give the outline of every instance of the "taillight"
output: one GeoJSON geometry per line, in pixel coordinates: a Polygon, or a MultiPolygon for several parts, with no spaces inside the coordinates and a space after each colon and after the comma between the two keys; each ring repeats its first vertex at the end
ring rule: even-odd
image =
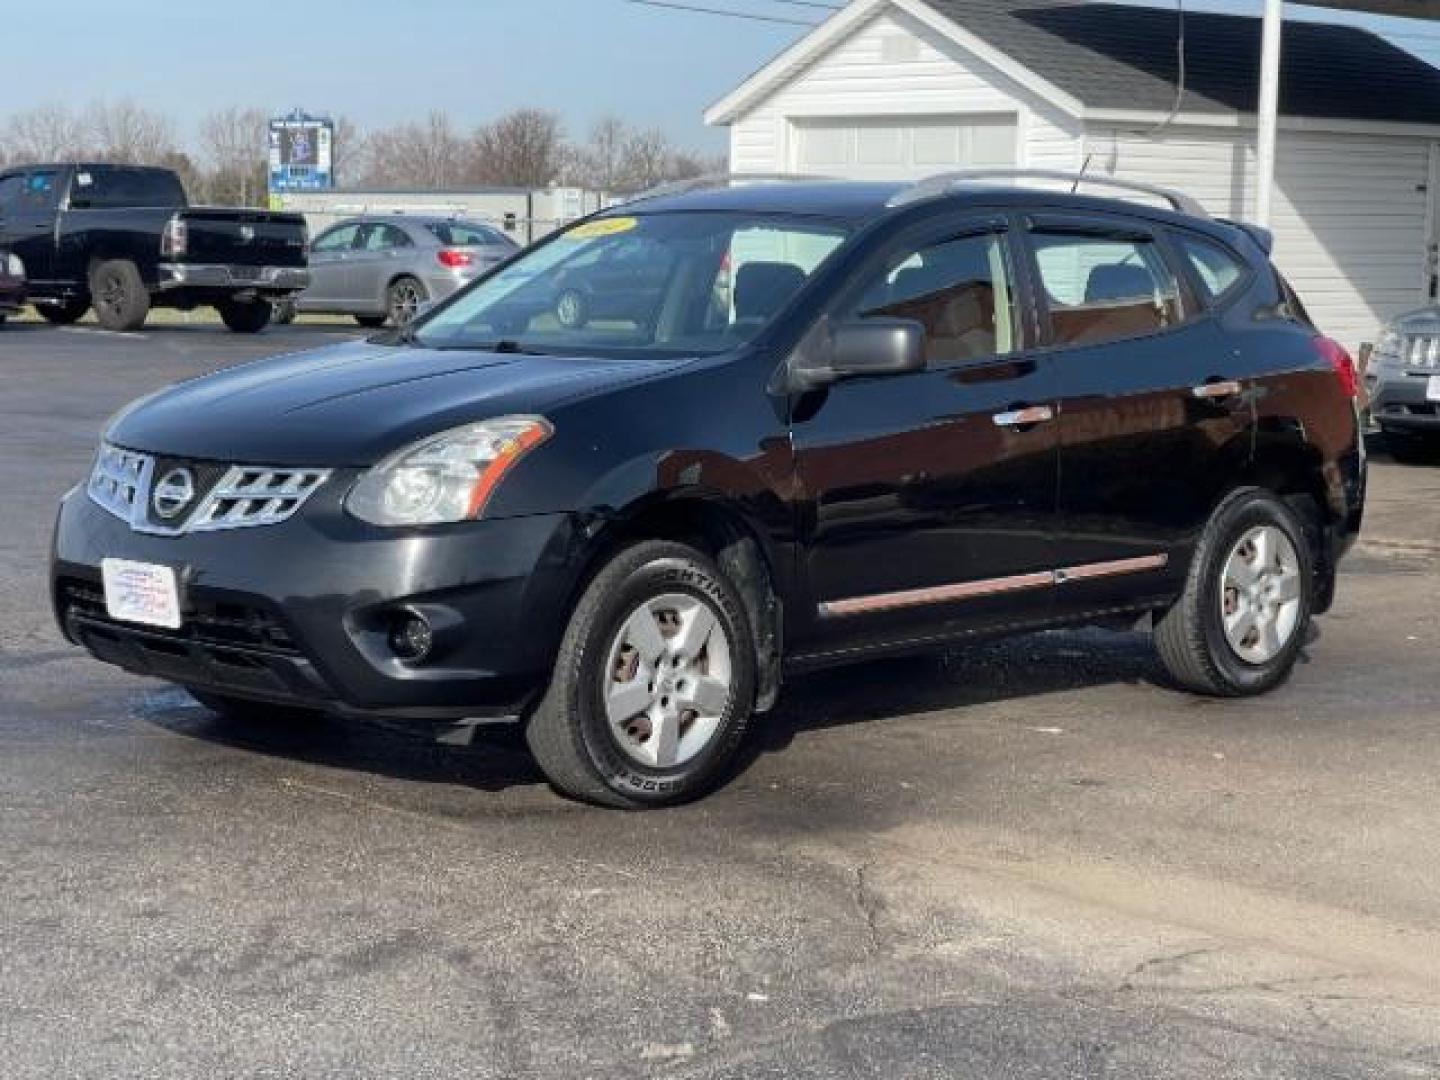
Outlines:
{"type": "Polygon", "coordinates": [[[1344,392],[1351,398],[1357,398],[1359,394],[1359,379],[1353,359],[1342,345],[1333,339],[1325,336],[1318,336],[1313,339],[1314,348],[1331,366],[1344,392]]]}
{"type": "Polygon", "coordinates": [[[188,244],[188,227],[186,222],[178,216],[173,216],[167,223],[162,233],[160,249],[161,255],[167,257],[185,256],[188,244]]]}
{"type": "Polygon", "coordinates": [[[438,261],[445,267],[453,269],[467,267],[474,263],[474,258],[471,253],[459,250],[449,249],[442,249],[437,254],[438,261]]]}

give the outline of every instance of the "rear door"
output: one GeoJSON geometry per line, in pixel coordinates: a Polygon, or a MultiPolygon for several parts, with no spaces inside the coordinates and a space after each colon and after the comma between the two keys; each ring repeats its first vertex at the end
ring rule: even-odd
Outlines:
{"type": "Polygon", "coordinates": [[[31,286],[54,280],[56,276],[56,226],[65,170],[55,168],[39,168],[8,174],[0,185],[0,239],[0,245],[8,247],[23,260],[31,286]]]}
{"type": "Polygon", "coordinates": [[[792,423],[792,438],[806,508],[805,561],[817,619],[808,629],[833,649],[963,631],[971,627],[1042,620],[1050,613],[1058,447],[1053,375],[1048,360],[1029,351],[1007,221],[954,218],[893,241],[836,303],[835,322],[884,318],[915,319],[925,330],[927,369],[906,374],[845,380],[801,402],[792,423]]]}
{"type": "Polygon", "coordinates": [[[1026,238],[1042,319],[1042,333],[1055,368],[1060,404],[1060,479],[1057,565],[1065,579],[1056,596],[1062,610],[1093,610],[1140,600],[1146,593],[1167,591],[1188,563],[1189,552],[1219,498],[1247,465],[1254,402],[1239,374],[1239,359],[1178,266],[1175,250],[1164,234],[1140,218],[1046,215],[1029,219],[1026,238]]]}

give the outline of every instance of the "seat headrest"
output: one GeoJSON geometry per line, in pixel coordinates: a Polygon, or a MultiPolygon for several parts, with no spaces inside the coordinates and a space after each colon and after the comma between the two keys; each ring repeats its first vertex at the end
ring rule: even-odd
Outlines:
{"type": "Polygon", "coordinates": [[[743,265],[737,274],[734,289],[734,302],[737,319],[764,319],[773,316],[800,288],[806,280],[805,272],[797,265],[779,262],[750,262],[743,265]]]}
{"type": "Polygon", "coordinates": [[[1109,302],[1125,300],[1154,300],[1156,294],[1155,281],[1150,271],[1142,265],[1115,263],[1095,266],[1090,272],[1087,281],[1086,302],[1109,302]]]}

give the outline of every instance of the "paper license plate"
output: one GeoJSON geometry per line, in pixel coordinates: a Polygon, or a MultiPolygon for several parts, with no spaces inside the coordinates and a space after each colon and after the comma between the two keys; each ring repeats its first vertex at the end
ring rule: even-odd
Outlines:
{"type": "Polygon", "coordinates": [[[178,630],[182,626],[176,574],[171,567],[107,557],[101,564],[104,594],[107,612],[114,620],[178,630]]]}
{"type": "Polygon", "coordinates": [[[1426,399],[1430,402],[1440,402],[1440,375],[1432,375],[1428,377],[1426,399]]]}

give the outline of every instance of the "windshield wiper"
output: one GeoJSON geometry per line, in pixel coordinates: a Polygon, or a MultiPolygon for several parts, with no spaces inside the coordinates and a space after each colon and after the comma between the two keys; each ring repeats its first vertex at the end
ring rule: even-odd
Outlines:
{"type": "Polygon", "coordinates": [[[471,344],[446,344],[440,348],[445,349],[490,352],[505,355],[519,355],[542,356],[552,355],[544,351],[527,346],[515,339],[501,339],[495,341],[471,344]]]}

